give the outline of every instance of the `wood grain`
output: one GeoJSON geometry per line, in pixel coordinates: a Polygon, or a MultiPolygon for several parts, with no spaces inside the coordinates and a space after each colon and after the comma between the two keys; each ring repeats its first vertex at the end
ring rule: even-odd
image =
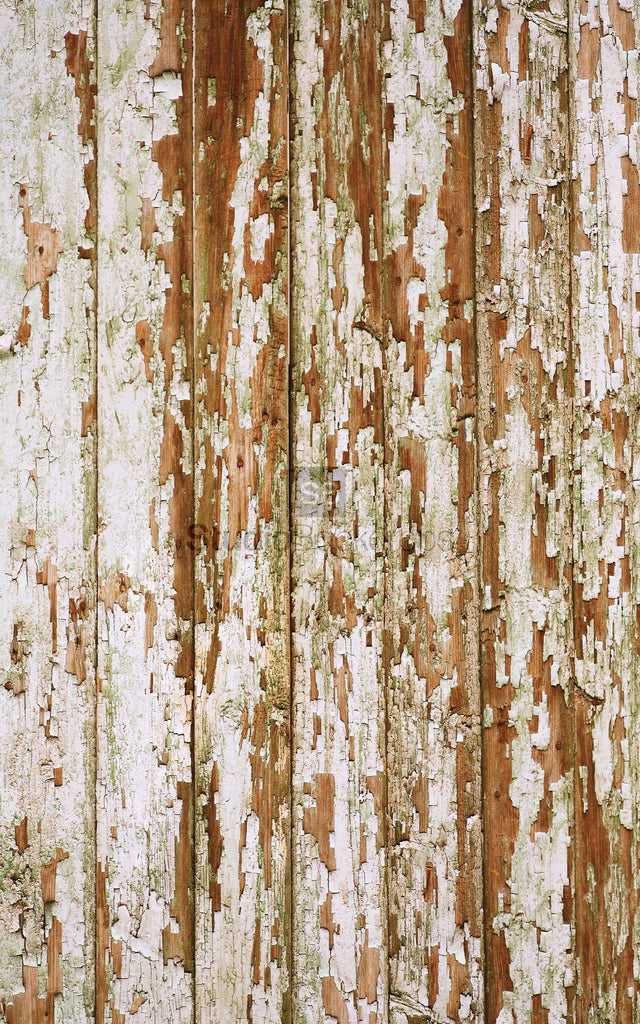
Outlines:
{"type": "Polygon", "coordinates": [[[59,0],[45,5],[30,1],[0,10],[0,88],[5,118],[0,137],[0,465],[2,485],[0,543],[0,1019],[10,1024],[63,1020],[78,1023],[91,1021],[95,906],[93,867],[93,768],[95,572],[94,548],[95,506],[95,205],[93,100],[95,89],[95,35],[81,4],[59,0]]]}
{"type": "Polygon", "coordinates": [[[572,372],[569,339],[569,218],[566,7],[559,3],[540,11],[507,3],[475,7],[476,147],[478,398],[482,556],[483,816],[485,844],[486,1021],[491,1024],[571,1020],[575,982],[572,935],[572,849],[573,799],[571,686],[571,412],[572,372]]]}
{"type": "Polygon", "coordinates": [[[640,0],[244,0],[24,1],[0,8],[0,480],[0,1024],[327,1024],[626,1024],[640,1021],[638,956],[640,863],[639,508],[640,173],[637,148],[640,0]]]}
{"type": "Polygon", "coordinates": [[[382,651],[384,513],[381,270],[382,247],[381,172],[381,75],[379,51],[380,11],[376,4],[335,0],[320,6],[310,0],[298,0],[291,8],[292,135],[291,140],[291,430],[292,500],[293,836],[293,1013],[295,1022],[387,1021],[385,862],[384,685],[382,651]]]}
{"type": "Polygon", "coordinates": [[[192,193],[191,8],[173,2],[147,7],[100,0],[98,23],[98,481],[99,647],[98,651],[97,924],[96,1022],[153,1021],[193,1021],[193,919],[191,755],[193,559],[189,546],[193,499],[191,453],[192,405],[192,193]]]}
{"type": "Polygon", "coordinates": [[[637,969],[639,851],[636,831],[639,807],[638,686],[638,503],[637,499],[638,375],[637,338],[640,302],[640,231],[638,219],[637,88],[638,8],[616,3],[585,5],[575,2],[570,5],[571,113],[573,148],[572,325],[575,353],[575,407],[574,564],[575,620],[576,926],[578,985],[575,1022],[637,1020],[640,1010],[637,969]]]}
{"type": "Polygon", "coordinates": [[[390,1020],[401,1022],[418,1019],[477,1021],[482,1017],[482,855],[480,825],[480,702],[478,669],[477,510],[475,489],[476,423],[471,69],[469,43],[472,7],[465,2],[444,13],[439,3],[387,1],[383,39],[385,83],[385,312],[389,318],[385,399],[386,470],[388,718],[387,757],[389,836],[389,894],[390,1020]]]}
{"type": "Polygon", "coordinates": [[[288,508],[288,271],[287,20],[284,0],[267,5],[251,0],[229,5],[220,0],[196,2],[195,237],[196,394],[195,453],[196,515],[194,537],[196,560],[196,692],[197,1016],[206,1022],[242,1021],[271,1024],[290,1020],[289,575],[288,508]]]}

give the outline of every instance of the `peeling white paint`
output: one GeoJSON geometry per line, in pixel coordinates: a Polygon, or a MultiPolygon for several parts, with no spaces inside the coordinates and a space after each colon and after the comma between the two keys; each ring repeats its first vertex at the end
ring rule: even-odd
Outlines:
{"type": "Polygon", "coordinates": [[[52,1018],[83,1024],[92,1018],[93,938],[93,738],[95,581],[93,563],[95,500],[92,485],[94,431],[85,419],[95,375],[94,284],[85,217],[90,200],[85,172],[93,155],[92,140],[79,132],[83,109],[69,56],[75,40],[85,32],[87,60],[93,60],[95,39],[82,5],[64,2],[51,6],[29,2],[0,9],[0,91],[4,99],[5,123],[0,139],[0,469],[2,477],[0,580],[0,1017],[26,1021],[29,1002],[24,990],[34,985],[52,1018]]]}

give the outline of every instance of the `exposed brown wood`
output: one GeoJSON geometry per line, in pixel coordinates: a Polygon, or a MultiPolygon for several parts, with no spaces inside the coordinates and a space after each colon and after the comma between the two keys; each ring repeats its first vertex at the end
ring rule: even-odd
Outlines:
{"type": "Polygon", "coordinates": [[[193,301],[192,294],[192,5],[172,0],[151,8],[142,4],[125,6],[101,0],[98,9],[98,263],[99,267],[98,494],[99,617],[97,851],[98,868],[97,977],[97,1021],[124,1021],[135,1013],[141,1019],[192,1023],[194,1002],[193,851],[192,765],[191,752],[193,675],[192,438],[193,301]]]}
{"type": "Polygon", "coordinates": [[[266,6],[256,0],[241,0],[231,6],[222,0],[196,0],[195,243],[198,256],[195,281],[196,355],[196,516],[193,542],[196,560],[196,589],[197,925],[197,1014],[202,1021],[282,1022],[290,1018],[289,737],[288,352],[288,271],[287,14],[284,0],[266,6]]]}
{"type": "Polygon", "coordinates": [[[638,5],[622,6],[616,1],[588,6],[575,0],[570,4],[571,120],[573,150],[572,324],[575,352],[575,409],[574,568],[576,668],[575,715],[576,830],[575,835],[577,984],[575,1024],[599,1020],[635,1020],[640,1012],[637,960],[639,849],[636,833],[639,807],[637,702],[640,650],[638,646],[637,497],[638,360],[637,341],[640,282],[640,234],[638,230],[637,157],[634,140],[639,126],[635,62],[640,33],[638,5]]]}
{"type": "Polygon", "coordinates": [[[409,5],[387,0],[383,36],[386,104],[385,311],[390,320],[385,400],[388,580],[387,599],[388,716],[387,763],[388,784],[391,1020],[405,1022],[422,1013],[453,1021],[482,1019],[482,861],[480,823],[480,703],[478,671],[476,448],[476,361],[474,328],[473,117],[470,50],[471,4],[465,3],[445,14],[439,3],[417,2],[409,5]]]}
{"type": "Polygon", "coordinates": [[[384,1021],[388,1020],[385,885],[385,738],[382,642],[384,518],[381,263],[382,253],[380,8],[375,4],[337,0],[322,4],[299,0],[291,6],[292,135],[291,140],[292,524],[293,794],[293,1020],[384,1021]]]}
{"type": "Polygon", "coordinates": [[[573,807],[571,688],[571,544],[570,477],[572,372],[569,339],[569,222],[566,7],[561,4],[547,12],[507,4],[475,6],[476,148],[478,387],[482,553],[483,818],[485,843],[486,1024],[498,1021],[570,1020],[575,989],[572,931],[571,838],[573,807]]]}
{"type": "Polygon", "coordinates": [[[327,1024],[639,1024],[640,620],[638,479],[640,279],[639,0],[270,0],[20,1],[0,9],[0,481],[0,1024],[327,1024]]]}
{"type": "Polygon", "coordinates": [[[87,1021],[92,1013],[94,901],[93,866],[93,749],[95,565],[91,543],[95,522],[95,431],[83,414],[95,391],[95,198],[93,96],[95,89],[95,35],[79,4],[27,2],[2,9],[0,40],[0,93],[3,98],[4,124],[0,139],[0,475],[2,482],[0,525],[0,1019],[8,1024],[35,1024],[56,1019],[87,1021]]]}

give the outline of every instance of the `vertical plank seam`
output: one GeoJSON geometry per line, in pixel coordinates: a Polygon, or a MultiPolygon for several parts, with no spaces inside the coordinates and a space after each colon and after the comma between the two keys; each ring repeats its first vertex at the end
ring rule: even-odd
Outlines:
{"type": "Polygon", "coordinates": [[[288,1010],[289,1024],[293,1024],[294,988],[294,963],[293,946],[294,924],[294,871],[295,867],[294,844],[294,810],[293,789],[294,767],[294,731],[295,673],[293,639],[293,553],[295,485],[293,450],[294,399],[293,378],[292,300],[291,179],[291,127],[292,105],[291,44],[292,28],[290,14],[291,0],[285,0],[286,59],[287,73],[286,163],[287,171],[287,187],[286,191],[287,211],[287,367],[286,377],[288,386],[287,411],[287,466],[288,476],[287,497],[288,503],[287,516],[288,538],[287,550],[288,592],[288,621],[287,625],[289,662],[289,738],[289,775],[288,779],[289,827],[288,864],[289,876],[288,893],[285,897],[289,919],[285,934],[289,998],[288,1010]]]}
{"type": "MultiPolygon", "coordinates": [[[[575,559],[575,518],[574,514],[575,476],[575,425],[576,413],[575,390],[574,305],[573,285],[574,281],[573,250],[575,227],[573,172],[574,153],[573,132],[575,109],[572,76],[574,64],[572,52],[573,28],[573,0],[567,0],[567,158],[568,254],[569,263],[568,298],[568,334],[567,341],[569,377],[568,381],[570,414],[569,431],[569,528],[571,548],[569,554],[570,581],[569,596],[571,621],[570,630],[571,648],[569,654],[569,693],[572,734],[569,738],[571,760],[573,764],[572,839],[569,881],[571,896],[571,925],[574,967],[574,984],[577,997],[579,971],[577,931],[578,916],[577,911],[576,871],[577,839],[577,811],[579,772],[577,760],[577,723],[575,693],[576,668],[575,663],[577,626],[576,616],[575,583],[576,574],[575,559]]],[[[577,1021],[578,1007],[577,1000],[574,996],[572,1007],[572,1019],[577,1021]]]]}
{"type": "Polygon", "coordinates": [[[475,122],[479,116],[477,98],[475,37],[477,24],[477,17],[473,0],[462,0],[470,4],[470,26],[468,56],[469,63],[471,112],[474,122],[470,133],[472,206],[473,312],[473,324],[475,371],[474,418],[475,452],[474,463],[475,475],[473,493],[475,503],[476,557],[477,648],[478,698],[480,725],[479,759],[480,765],[480,809],[482,908],[480,916],[482,932],[481,943],[483,1004],[480,1021],[486,1021],[488,998],[487,952],[486,885],[485,833],[484,734],[484,666],[482,637],[483,615],[483,558],[484,538],[482,530],[482,517],[480,488],[481,476],[481,426],[478,402],[478,393],[480,386],[480,360],[478,322],[478,288],[479,266],[477,242],[477,225],[478,207],[476,161],[476,137],[475,122]]]}
{"type": "Polygon", "coordinates": [[[93,866],[94,873],[93,886],[95,901],[93,935],[93,972],[94,976],[93,1017],[97,1022],[97,1006],[99,970],[98,957],[99,946],[98,939],[98,820],[97,797],[98,792],[99,722],[98,710],[99,664],[99,504],[99,418],[98,413],[99,391],[99,328],[98,324],[99,304],[99,259],[100,205],[98,199],[99,177],[99,142],[100,96],[98,85],[100,63],[99,0],[94,0],[93,4],[95,67],[96,85],[94,111],[94,168],[93,175],[95,228],[94,249],[94,326],[93,383],[95,399],[93,472],[94,526],[94,589],[93,602],[94,606],[93,695],[93,725],[94,729],[93,746],[93,866]]]}
{"type": "Polygon", "coordinates": [[[383,34],[386,10],[383,0],[379,0],[377,8],[379,13],[378,56],[381,71],[380,88],[380,121],[381,143],[380,178],[380,261],[379,265],[381,308],[381,356],[382,368],[381,415],[383,464],[382,468],[383,486],[382,502],[383,530],[382,672],[383,680],[384,730],[384,850],[385,854],[384,877],[384,894],[385,906],[383,912],[384,930],[383,937],[384,949],[383,954],[386,960],[387,1022],[391,1020],[391,977],[389,949],[391,880],[390,876],[391,844],[390,810],[388,796],[388,775],[389,755],[388,750],[390,693],[390,661],[388,617],[390,577],[389,566],[389,548],[387,447],[385,425],[385,391],[389,381],[387,351],[389,339],[390,315],[386,268],[386,225],[384,197],[385,193],[387,144],[385,125],[386,91],[386,79],[383,68],[383,34]]]}
{"type": "Polygon", "coordinates": [[[196,682],[196,617],[197,517],[196,460],[196,358],[198,338],[197,326],[196,261],[196,33],[196,0],[191,0],[191,176],[191,249],[190,254],[191,322],[192,338],[190,394],[191,404],[191,472],[192,476],[191,549],[191,569],[192,597],[190,613],[191,625],[191,718],[190,741],[191,771],[191,796],[190,801],[191,831],[192,932],[193,966],[192,991],[192,1022],[197,1024],[197,995],[198,973],[197,940],[197,836],[196,828],[198,778],[196,760],[196,709],[197,705],[196,682]]]}

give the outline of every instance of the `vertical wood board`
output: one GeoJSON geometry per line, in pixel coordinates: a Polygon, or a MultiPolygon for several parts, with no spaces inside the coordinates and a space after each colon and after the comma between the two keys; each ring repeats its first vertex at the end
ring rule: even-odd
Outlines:
{"type": "Polygon", "coordinates": [[[465,1],[444,12],[439,4],[394,1],[385,4],[386,21],[383,39],[385,86],[385,313],[390,321],[385,399],[386,474],[388,718],[387,757],[389,836],[389,894],[390,1020],[405,1022],[420,1014],[455,1021],[476,1021],[482,1015],[482,855],[480,825],[480,720],[477,635],[477,508],[475,500],[475,379],[472,106],[470,51],[471,7],[465,1]]]}
{"type": "Polygon", "coordinates": [[[572,252],[572,331],[575,349],[574,544],[575,642],[576,927],[578,984],[576,1022],[638,1019],[640,1012],[637,968],[639,851],[636,833],[639,807],[638,689],[638,545],[637,476],[640,290],[640,235],[637,136],[638,6],[573,2],[570,6],[571,109],[573,197],[572,252]]]}
{"type": "Polygon", "coordinates": [[[287,20],[284,0],[271,4],[203,2],[196,4],[195,241],[196,391],[195,455],[196,505],[194,540],[196,559],[196,695],[197,1019],[205,1022],[252,1021],[277,1024],[290,1018],[289,593],[288,494],[288,269],[287,20]]]}
{"type": "Polygon", "coordinates": [[[94,89],[95,36],[91,6],[70,2],[5,4],[0,13],[0,84],[6,114],[0,138],[0,470],[2,477],[0,592],[0,1017],[9,1024],[61,1019],[79,1024],[93,1018],[94,878],[93,781],[95,559],[95,284],[94,89]]]}
{"type": "Polygon", "coordinates": [[[478,354],[479,491],[482,541],[483,818],[485,843],[486,1024],[571,1020],[574,992],[572,855],[573,799],[571,694],[572,690],[571,498],[572,384],[568,307],[569,273],[567,6],[554,0],[546,10],[523,9],[513,3],[476,5],[474,19],[476,94],[476,283],[478,354]]]}
{"type": "Polygon", "coordinates": [[[337,1],[324,4],[298,0],[290,8],[292,99],[291,170],[291,316],[292,611],[293,907],[293,1019],[300,1024],[325,1021],[328,1015],[342,1022],[387,1021],[385,866],[384,684],[382,646],[384,516],[381,267],[382,250],[380,9],[376,3],[337,1]]]}
{"type": "Polygon", "coordinates": [[[193,1015],[193,917],[191,763],[192,697],[192,561],[189,544],[193,497],[191,460],[192,390],[191,218],[192,210],[191,46],[190,9],[177,3],[120,5],[106,1],[98,6],[98,550],[100,597],[98,639],[97,933],[96,1022],[190,1021],[193,1015]]]}

